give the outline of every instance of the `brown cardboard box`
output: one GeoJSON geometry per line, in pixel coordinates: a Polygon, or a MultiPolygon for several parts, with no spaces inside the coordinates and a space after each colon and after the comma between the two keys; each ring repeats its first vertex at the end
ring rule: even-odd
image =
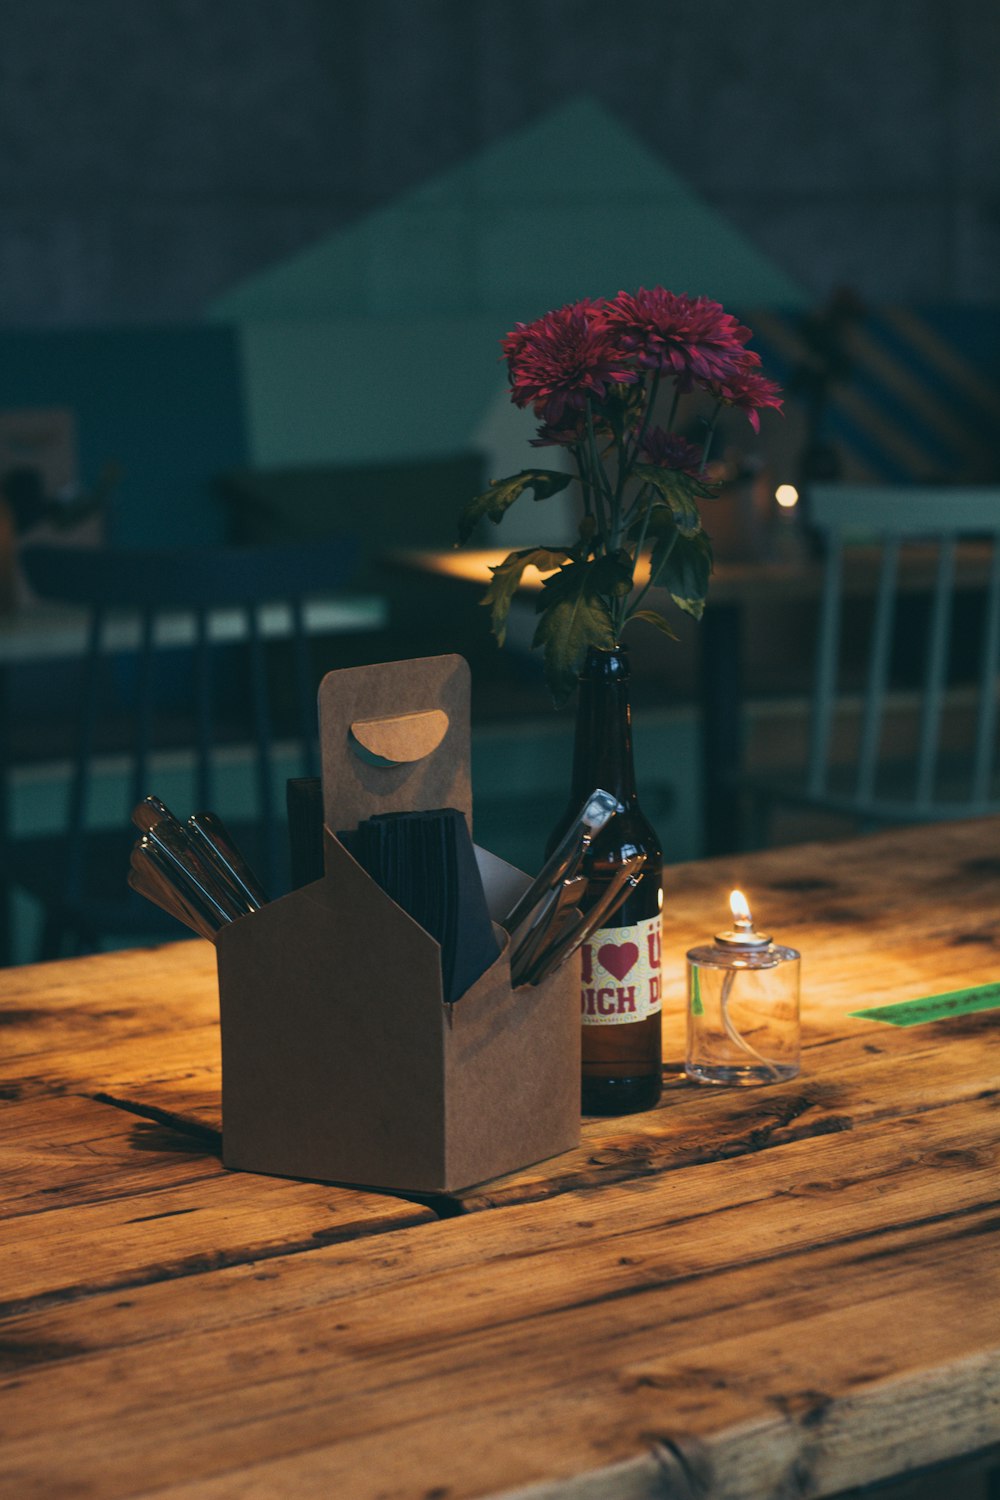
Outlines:
{"type": "MultiPolygon", "coordinates": [[[[580,1136],[578,976],[572,961],[538,988],[511,989],[506,933],[497,962],[454,1005],[443,1002],[439,945],[371,880],[335,836],[376,812],[458,807],[471,823],[468,665],[458,656],[448,656],[330,672],[319,688],[326,850],[325,877],[222,929],[217,942],[222,1025],[224,1162],[230,1167],[418,1192],[454,1191],[574,1147],[580,1136]]],[[[476,849],[494,922],[527,884],[528,878],[486,851],[476,849]]]]}

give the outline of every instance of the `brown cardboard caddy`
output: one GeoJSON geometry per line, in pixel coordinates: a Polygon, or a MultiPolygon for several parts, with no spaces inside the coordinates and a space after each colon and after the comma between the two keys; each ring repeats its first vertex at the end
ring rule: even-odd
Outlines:
{"type": "MultiPolygon", "coordinates": [[[[231,1168],[417,1192],[455,1191],[570,1149],[580,1138],[578,973],[571,961],[542,985],[511,990],[507,935],[497,926],[502,952],[485,974],[454,1005],[443,1002],[439,945],[373,882],[335,836],[377,812],[457,807],[471,823],[469,665],[456,655],[348,669],[326,675],[319,692],[325,823],[325,876],[222,929],[217,940],[223,1059],[223,1160],[231,1168]]],[[[529,878],[495,856],[476,848],[493,921],[511,906],[529,878]]]]}

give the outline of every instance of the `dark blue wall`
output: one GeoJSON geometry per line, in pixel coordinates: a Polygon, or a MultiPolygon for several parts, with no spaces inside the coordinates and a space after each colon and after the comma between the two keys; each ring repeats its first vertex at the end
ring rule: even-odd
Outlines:
{"type": "Polygon", "coordinates": [[[125,545],[179,545],[222,540],[225,516],[210,487],[214,476],[245,461],[247,452],[242,384],[234,333],[225,327],[173,327],[63,330],[17,330],[0,332],[0,409],[67,406],[76,412],[81,486],[90,488],[109,461],[121,468],[121,479],[113,493],[109,515],[110,540],[125,545]]]}
{"type": "Polygon", "coordinates": [[[675,0],[616,9],[604,0],[212,0],[88,0],[21,0],[0,10],[0,326],[190,320],[231,285],[327,235],[578,93],[593,96],[819,300],[844,283],[876,302],[1000,302],[1000,112],[996,107],[996,59],[1000,54],[1000,5],[984,0],[842,0],[825,6],[794,0],[675,0]]]}

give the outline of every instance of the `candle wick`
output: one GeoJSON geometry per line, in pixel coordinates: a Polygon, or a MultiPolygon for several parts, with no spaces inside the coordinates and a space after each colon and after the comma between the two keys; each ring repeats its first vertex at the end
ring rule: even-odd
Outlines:
{"type": "Polygon", "coordinates": [[[732,970],[726,974],[722,985],[720,1001],[721,1017],[727,1036],[738,1048],[761,1063],[768,1071],[773,1079],[778,1080],[781,1076],[778,1068],[754,1048],[739,1031],[732,1020],[729,1011],[730,994],[738,971],[732,970]]]}

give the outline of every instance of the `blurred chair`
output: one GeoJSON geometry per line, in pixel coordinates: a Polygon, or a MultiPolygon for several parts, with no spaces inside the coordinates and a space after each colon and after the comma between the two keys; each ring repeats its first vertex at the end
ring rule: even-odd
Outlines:
{"type": "Polygon", "coordinates": [[[823,542],[825,564],[810,715],[808,759],[802,775],[747,777],[743,783],[751,798],[751,842],[766,845],[770,811],[779,804],[846,815],[861,832],[894,825],[1000,813],[1000,788],[996,764],[998,669],[1000,662],[1000,488],[887,487],[816,484],[809,493],[809,518],[823,542]],[[846,607],[875,594],[871,625],[860,641],[855,703],[860,699],[860,727],[856,743],[846,753],[837,709],[843,706],[846,607]],[[916,735],[912,744],[891,746],[887,720],[902,700],[916,715],[916,735]],[[957,696],[967,725],[958,733],[957,696]],[[956,629],[958,603],[964,612],[956,629]],[[956,690],[956,677],[969,685],[956,690]]]}
{"type": "Polygon", "coordinates": [[[317,681],[311,662],[309,619],[322,596],[329,596],[350,578],[358,552],[354,540],[274,547],[203,549],[181,552],[90,550],[41,546],[24,549],[21,562],[33,591],[43,599],[86,608],[88,644],[81,665],[66,822],[60,833],[9,840],[6,879],[40,901],[45,913],[39,959],[96,947],[108,937],[180,935],[180,927],[128,888],[129,850],[137,834],[128,821],[131,807],[148,793],[164,795],[155,781],[154,754],[170,752],[183,763],[192,801],[174,807],[179,818],[206,808],[220,812],[270,893],[281,893],[287,856],[283,798],[276,786],[276,749],[294,749],[296,762],[288,774],[317,774],[317,681]],[[254,793],[235,809],[218,803],[225,769],[235,754],[251,761],[254,793]],[[95,828],[90,809],[96,773],[111,757],[121,809],[95,828]]]}

